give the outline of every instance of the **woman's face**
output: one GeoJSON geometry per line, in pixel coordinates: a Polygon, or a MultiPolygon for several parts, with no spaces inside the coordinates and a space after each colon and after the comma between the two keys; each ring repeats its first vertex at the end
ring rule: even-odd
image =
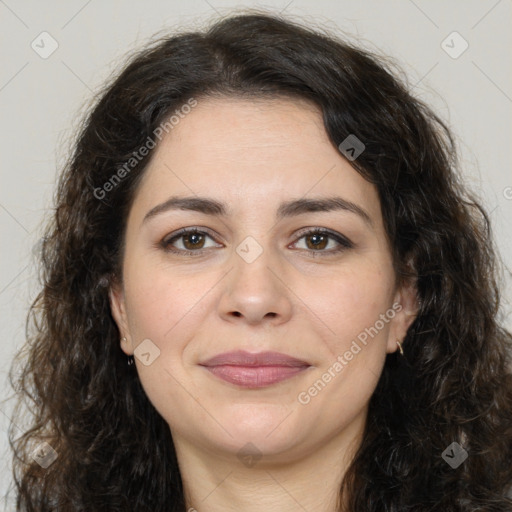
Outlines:
{"type": "Polygon", "coordinates": [[[189,443],[218,454],[236,454],[251,442],[255,451],[284,462],[361,431],[369,400],[377,384],[387,353],[394,352],[412,321],[413,290],[397,288],[376,188],[361,177],[327,138],[320,112],[309,104],[285,99],[263,100],[203,99],[161,140],[139,186],[127,223],[122,286],[111,289],[111,306],[122,335],[128,339],[121,342],[125,354],[135,354],[136,367],[147,396],[170,426],[176,444],[189,443]],[[271,350],[296,360],[263,358],[237,360],[229,357],[204,366],[212,357],[236,350],[257,354],[271,350]],[[172,198],[189,200],[182,208],[168,201],[172,198]],[[179,236],[181,228],[194,228],[199,233],[179,236]]]}

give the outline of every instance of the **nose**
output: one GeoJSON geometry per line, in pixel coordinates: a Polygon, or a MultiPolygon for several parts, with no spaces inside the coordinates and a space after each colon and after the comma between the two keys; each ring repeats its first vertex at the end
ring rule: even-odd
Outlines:
{"type": "Polygon", "coordinates": [[[233,251],[232,263],[233,267],[224,280],[224,287],[219,304],[219,313],[223,319],[230,321],[244,322],[251,325],[256,325],[262,323],[280,324],[288,321],[291,315],[293,305],[291,300],[292,292],[286,280],[287,273],[282,263],[271,257],[270,249],[264,249],[262,253],[253,261],[245,259],[238,252],[233,251]]]}

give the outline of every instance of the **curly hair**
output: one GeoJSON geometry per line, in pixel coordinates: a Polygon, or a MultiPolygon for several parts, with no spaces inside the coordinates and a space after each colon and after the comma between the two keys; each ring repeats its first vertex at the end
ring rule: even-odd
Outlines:
{"type": "Polygon", "coordinates": [[[325,130],[335,148],[351,133],[365,143],[365,151],[350,164],[377,188],[398,281],[415,279],[421,307],[404,340],[405,357],[389,354],[370,404],[363,440],[341,484],[339,496],[348,497],[349,511],[512,511],[512,417],[511,334],[500,323],[497,253],[491,234],[489,218],[477,199],[462,186],[454,136],[432,109],[413,96],[407,81],[399,78],[385,59],[320,29],[311,28],[278,15],[256,12],[231,15],[200,31],[182,32],[159,38],[132,56],[119,75],[111,79],[89,112],[55,191],[55,210],[47,226],[41,251],[42,287],[27,315],[27,341],[11,367],[11,382],[19,396],[15,413],[21,417],[24,405],[31,411],[31,425],[18,439],[10,429],[17,511],[91,511],[184,512],[186,504],[170,428],[147,398],[134,367],[128,365],[119,344],[119,331],[111,313],[108,294],[111,283],[120,276],[127,218],[140,180],[154,151],[150,151],[115,183],[110,178],[153,136],[159,125],[191,98],[225,97],[306,99],[321,108],[325,130]],[[442,459],[442,452],[455,441],[470,454],[455,470],[442,459]],[[33,449],[45,441],[59,456],[46,468],[33,459],[33,449]],[[18,377],[14,379],[14,364],[22,366],[18,377]]]}

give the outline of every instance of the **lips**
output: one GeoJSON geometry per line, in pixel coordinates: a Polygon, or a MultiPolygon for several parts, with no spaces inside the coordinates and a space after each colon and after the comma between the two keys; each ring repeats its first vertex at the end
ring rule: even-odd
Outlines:
{"type": "Polygon", "coordinates": [[[309,363],[287,355],[276,352],[269,352],[251,353],[244,351],[235,351],[217,355],[200,364],[215,376],[223,380],[242,387],[253,388],[265,387],[290,378],[302,372],[310,367],[309,363]]]}
{"type": "Polygon", "coordinates": [[[224,365],[251,366],[285,366],[292,367],[309,366],[308,363],[284,354],[270,351],[257,353],[251,353],[244,351],[234,351],[217,355],[200,364],[209,367],[224,365]]]}

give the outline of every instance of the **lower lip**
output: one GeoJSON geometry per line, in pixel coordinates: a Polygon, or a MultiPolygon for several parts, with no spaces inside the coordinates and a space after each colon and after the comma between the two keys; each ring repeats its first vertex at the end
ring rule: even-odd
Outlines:
{"type": "Polygon", "coordinates": [[[295,367],[283,366],[246,366],[220,365],[219,366],[205,367],[210,372],[221,379],[228,382],[242,387],[251,388],[259,388],[268,386],[288,379],[300,373],[308,368],[308,366],[295,367]]]}

